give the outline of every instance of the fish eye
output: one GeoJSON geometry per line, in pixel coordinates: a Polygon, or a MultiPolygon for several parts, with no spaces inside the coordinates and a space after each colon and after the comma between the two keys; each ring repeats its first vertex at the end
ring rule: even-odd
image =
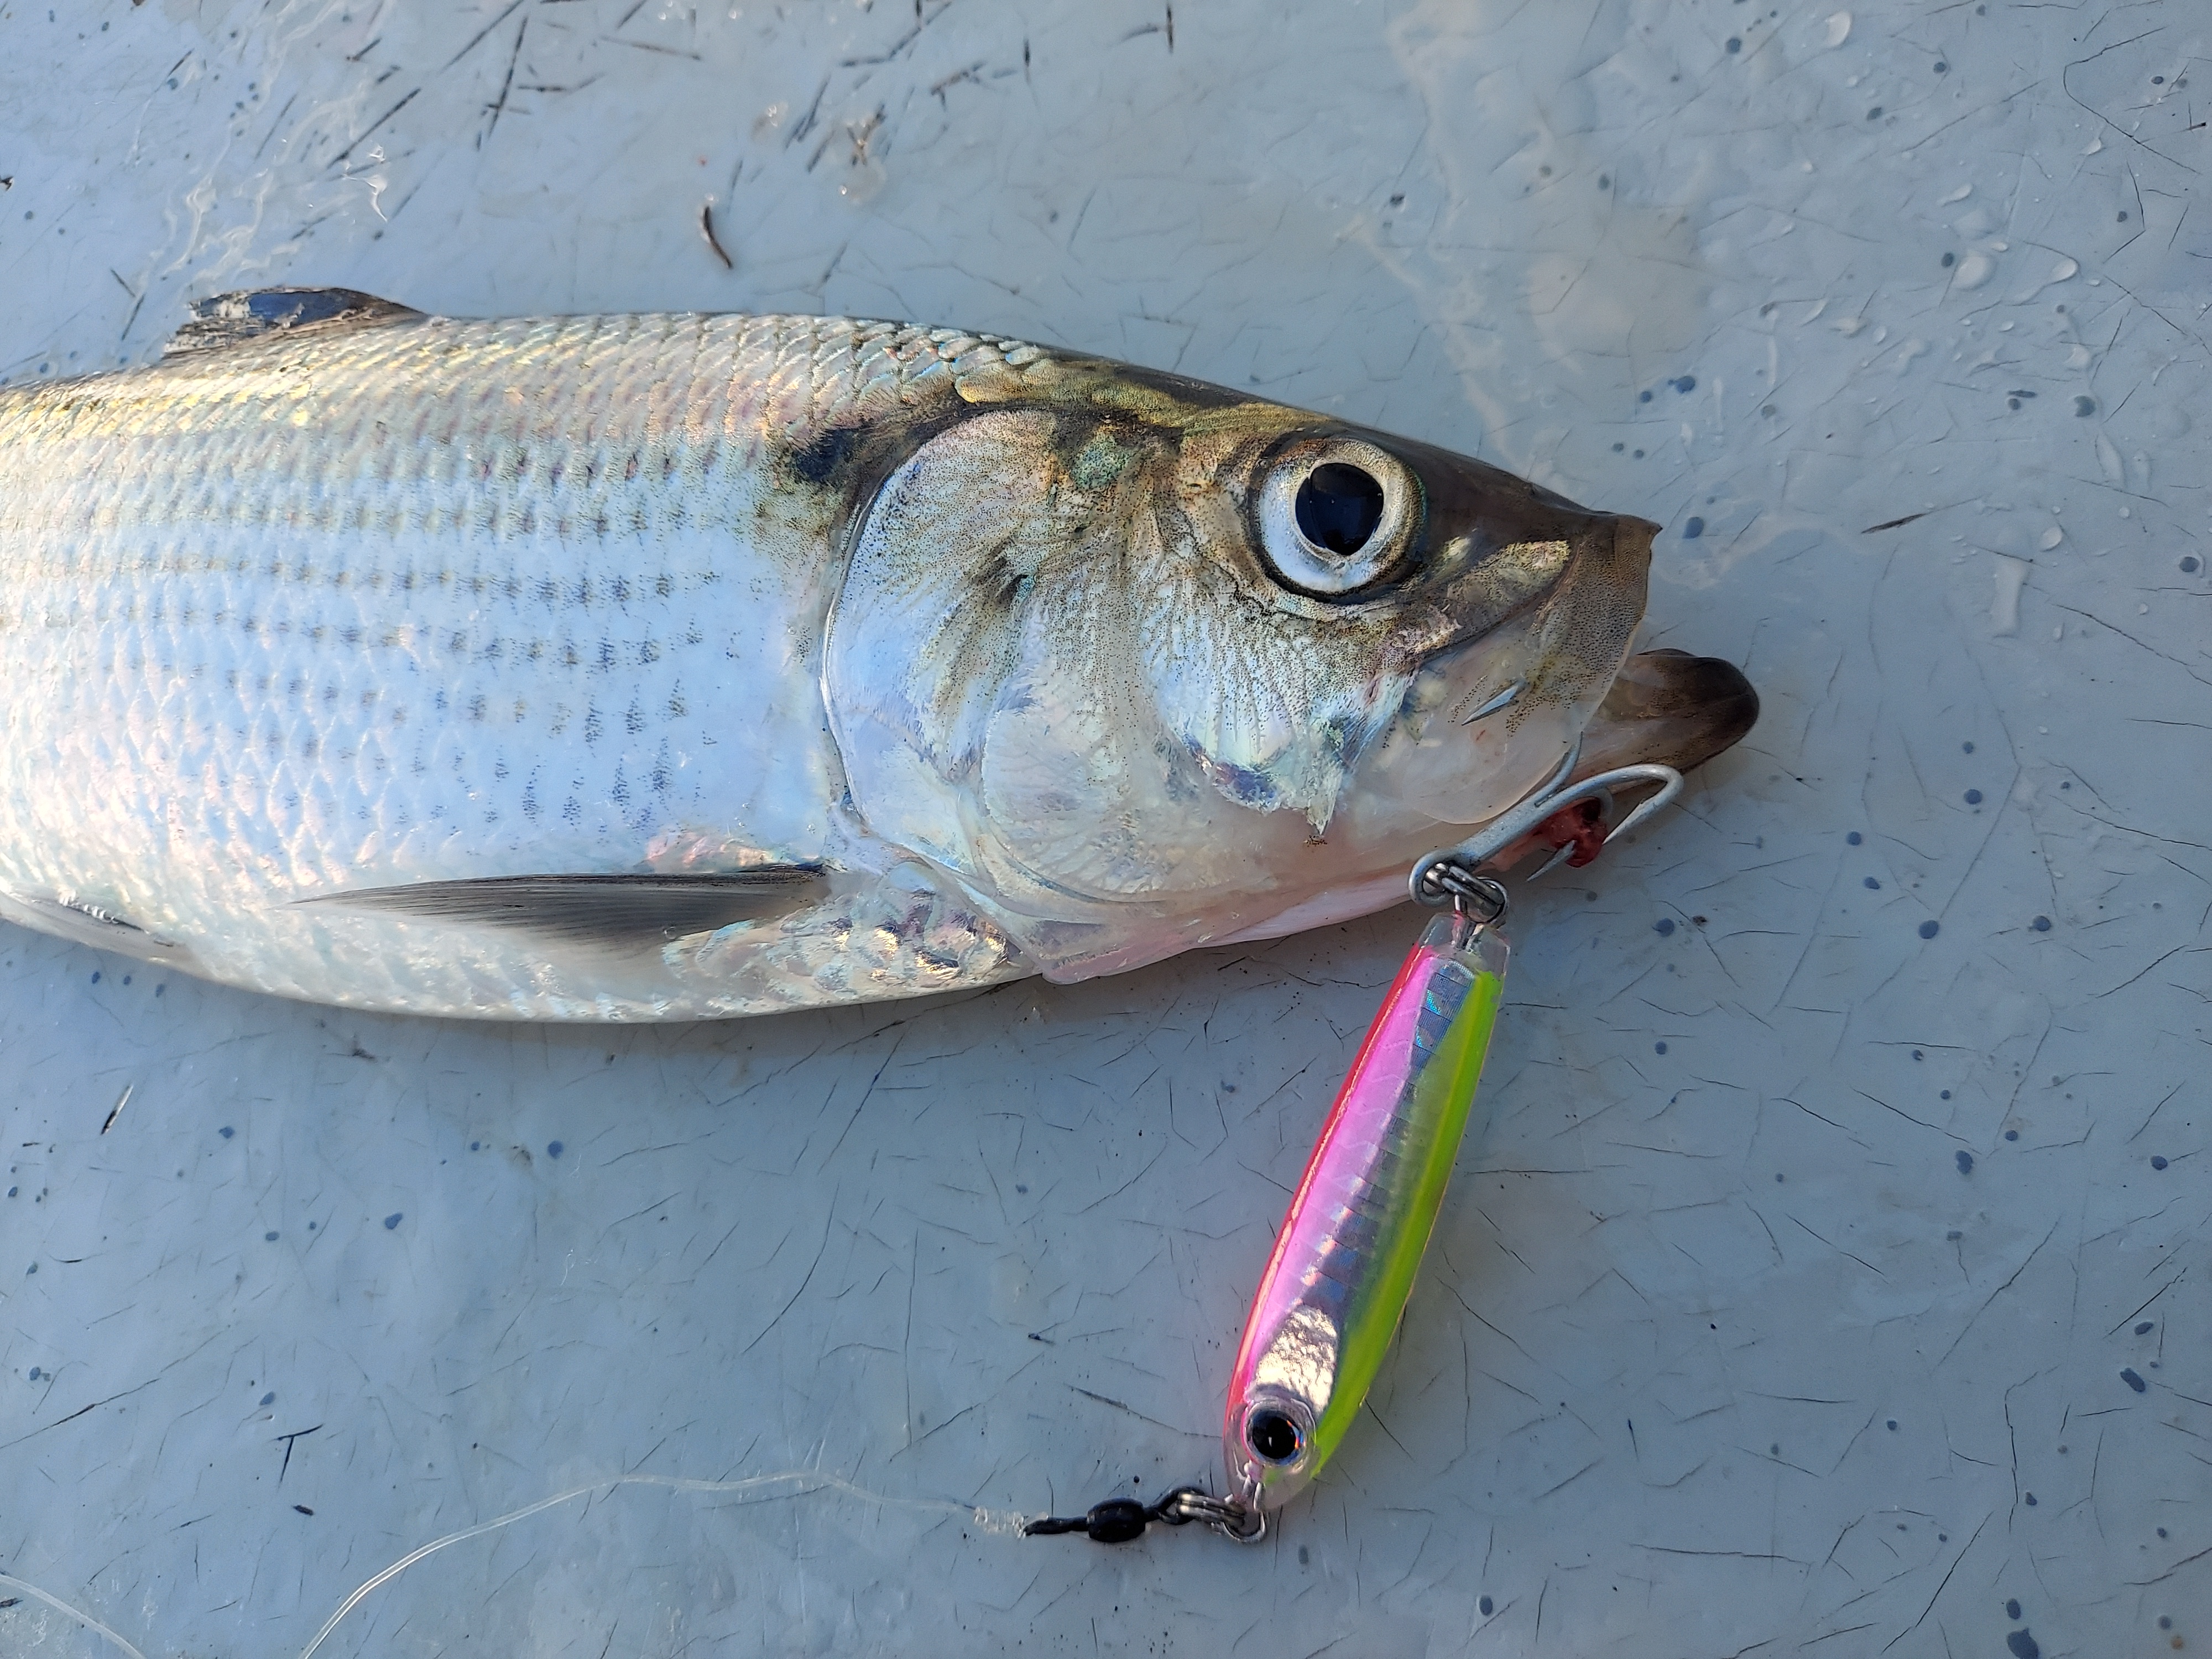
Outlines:
{"type": "Polygon", "coordinates": [[[1309,542],[1341,557],[1356,556],[1373,537],[1382,521],[1384,501],[1382,486],[1362,468],[1346,463],[1332,461],[1316,467],[1299,485],[1294,498],[1294,515],[1298,529],[1309,542]]]}
{"type": "Polygon", "coordinates": [[[1322,599],[1350,594],[1390,574],[1411,539],[1410,529],[1418,512],[1419,488],[1405,465],[1375,445],[1351,438],[1335,437],[1296,441],[1273,458],[1259,491],[1259,531],[1263,551],[1275,575],[1292,589],[1322,599]]]}
{"type": "Polygon", "coordinates": [[[1284,1413],[1263,1409],[1252,1414],[1246,1424],[1246,1443],[1254,1455],[1267,1463],[1282,1464],[1293,1461],[1302,1449],[1303,1437],[1296,1423],[1284,1413]]]}

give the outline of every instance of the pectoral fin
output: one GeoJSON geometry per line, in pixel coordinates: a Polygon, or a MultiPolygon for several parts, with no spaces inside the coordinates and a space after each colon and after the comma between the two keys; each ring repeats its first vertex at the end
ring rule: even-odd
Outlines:
{"type": "Polygon", "coordinates": [[[785,865],[712,875],[560,874],[430,882],[320,896],[297,902],[303,905],[355,909],[458,925],[488,926],[535,933],[553,942],[605,946],[651,945],[730,925],[780,915],[810,901],[825,878],[819,865],[785,865]]]}

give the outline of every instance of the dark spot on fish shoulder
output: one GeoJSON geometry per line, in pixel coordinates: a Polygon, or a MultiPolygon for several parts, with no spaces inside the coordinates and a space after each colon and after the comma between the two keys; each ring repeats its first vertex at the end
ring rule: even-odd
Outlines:
{"type": "Polygon", "coordinates": [[[811,484],[824,485],[849,468],[856,452],[860,447],[863,435],[857,428],[840,426],[825,428],[806,443],[791,449],[787,462],[793,473],[811,484]]]}

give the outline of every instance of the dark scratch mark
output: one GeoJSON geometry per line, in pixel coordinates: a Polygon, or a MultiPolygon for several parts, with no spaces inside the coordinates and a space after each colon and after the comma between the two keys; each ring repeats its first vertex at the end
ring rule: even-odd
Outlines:
{"type": "Polygon", "coordinates": [[[811,132],[817,122],[820,110],[829,83],[826,77],[819,87],[805,113],[786,137],[785,143],[787,148],[795,145],[811,132]]]}
{"type": "Polygon", "coordinates": [[[611,44],[621,45],[631,48],[697,62],[703,61],[701,54],[696,52],[688,52],[653,43],[621,39],[614,36],[601,37],[611,44]]]}
{"type": "Polygon", "coordinates": [[[2055,1221],[2044,1237],[2014,1270],[1990,1295],[1967,1321],[1936,1364],[1938,1368],[1946,1362],[1982,1315],[1987,1311],[1996,1300],[2012,1286],[2055,1234],[2059,1224],[2055,1221]]]}
{"type": "Polygon", "coordinates": [[[2169,1570],[2149,1579],[2139,1581],[2127,1581],[2131,1587],[2144,1587],[2161,1583],[2173,1577],[2182,1569],[2212,1554],[2212,1545],[2178,1561],[2169,1570]]]}
{"type": "Polygon", "coordinates": [[[481,149],[495,132],[514,85],[514,75],[520,54],[527,30],[529,17],[526,15],[520,27],[499,94],[491,108],[489,123],[477,147],[481,149]]]}
{"type": "Polygon", "coordinates": [[[1935,508],[1916,513],[1866,527],[1859,533],[1870,534],[1901,527],[1926,516],[1935,508]]]}
{"type": "Polygon", "coordinates": [[[707,245],[714,256],[720,259],[726,270],[734,270],[733,260],[719,241],[713,224],[711,203],[702,204],[700,214],[700,228],[707,245]]]}
{"type": "Polygon", "coordinates": [[[254,161],[258,163],[282,126],[284,119],[297,100],[299,94],[295,93],[290,96],[271,124],[261,143],[255,152],[254,161]]]}
{"type": "Polygon", "coordinates": [[[2142,1304],[2109,1329],[2106,1335],[2115,1334],[2172,1289],[2186,1273],[2185,1268],[2170,1279],[2142,1304]]]}
{"type": "Polygon", "coordinates": [[[326,169],[334,169],[348,159],[356,149],[395,116],[416,97],[422,88],[419,87],[408,93],[337,153],[327,165],[326,169]]]}
{"type": "Polygon", "coordinates": [[[324,1425],[319,1424],[308,1429],[281,1435],[276,1437],[283,1443],[285,1448],[283,1463],[280,1468],[279,1485],[289,1469],[289,1464],[297,1439],[318,1431],[324,1425]]]}
{"type": "Polygon", "coordinates": [[[1178,1433],[1183,1432],[1174,1425],[1162,1423],[1147,1416],[1123,1401],[1071,1384],[1071,1389],[1085,1397],[1122,1412],[1141,1421],[1178,1433]]]}
{"type": "Polygon", "coordinates": [[[1837,1245],[1816,1232],[1796,1216],[1792,1215],[1787,1218],[1803,1231],[1831,1249],[1852,1260],[1880,1277],[1887,1278],[1886,1273],[1862,1257],[1837,1245]]]}
{"type": "Polygon", "coordinates": [[[825,1216],[824,1230],[815,1256],[800,1284],[770,1320],[741,1352],[748,1353],[763,1340],[797,1302],[808,1286],[824,1255],[834,1217],[834,1197],[830,1213],[825,1216]]]}
{"type": "Polygon", "coordinates": [[[525,3],[526,0],[511,0],[509,3],[443,66],[441,71],[452,69],[455,65],[525,3]]]}
{"type": "Polygon", "coordinates": [[[1540,1502],[1561,1490],[1603,1462],[1602,1454],[1544,1492],[1535,1495],[1531,1503],[1540,1502]]]}
{"type": "Polygon", "coordinates": [[[1982,1522],[1978,1524],[1974,1534],[1959,1553],[1921,1614],[1907,1630],[1901,1632],[1883,1647],[1884,1653],[1920,1627],[1947,1586],[1966,1553],[1970,1552],[1990,1517],[1986,1514],[1982,1522]]]}
{"type": "Polygon", "coordinates": [[[135,1087],[133,1084],[126,1086],[103,1122],[100,1133],[103,1136],[112,1127],[131,1097],[135,1087]]]}

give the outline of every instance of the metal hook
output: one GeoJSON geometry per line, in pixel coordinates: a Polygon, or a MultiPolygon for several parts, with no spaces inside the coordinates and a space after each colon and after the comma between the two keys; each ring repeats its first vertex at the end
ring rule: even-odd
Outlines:
{"type": "MultiPolygon", "coordinates": [[[[1435,908],[1454,901],[1456,891],[1439,866],[1450,866],[1470,874],[1555,813],[1586,799],[1610,802],[1611,792],[1634,783],[1657,783],[1660,789],[1607,831],[1604,846],[1628,834],[1680,797],[1685,781],[1678,769],[1658,763],[1639,763],[1614,769],[1569,785],[1566,781],[1579,758],[1580,738],[1547,781],[1462,843],[1429,853],[1415,863],[1409,875],[1409,894],[1416,902],[1435,908]]],[[[1569,849],[1563,848],[1528,878],[1532,880],[1559,864],[1569,849]]]]}

